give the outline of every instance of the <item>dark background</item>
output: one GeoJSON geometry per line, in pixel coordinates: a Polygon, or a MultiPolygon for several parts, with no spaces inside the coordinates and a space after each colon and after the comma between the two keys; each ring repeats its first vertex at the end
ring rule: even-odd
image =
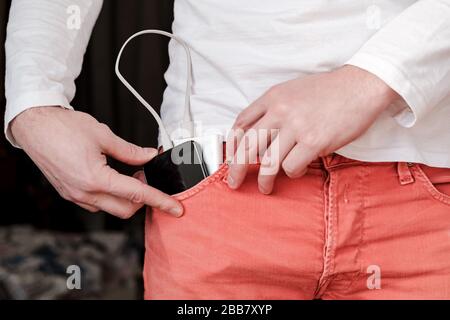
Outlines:
{"type": "MultiPolygon", "coordinates": [[[[140,105],[115,76],[114,69],[115,58],[123,42],[132,34],[143,29],[158,29],[170,31],[173,18],[173,0],[106,0],[94,30],[84,61],[82,72],[76,81],[77,89],[72,105],[77,110],[89,113],[101,122],[106,123],[117,134],[127,140],[142,146],[157,146],[157,127],[151,115],[140,105]]],[[[2,131],[0,135],[0,227],[4,228],[19,224],[29,225],[36,229],[51,230],[76,233],[82,233],[100,230],[113,230],[123,232],[139,247],[143,248],[143,210],[130,220],[123,221],[103,213],[92,214],[61,198],[23,151],[12,147],[4,137],[2,120],[2,131]]],[[[124,75],[155,108],[159,108],[165,86],[163,75],[168,65],[167,45],[169,41],[161,36],[149,35],[137,39],[127,47],[122,58],[121,69],[124,75]]],[[[1,0],[0,5],[0,42],[5,41],[9,7],[11,0],[1,0]]],[[[0,113],[4,113],[5,104],[4,91],[4,45],[0,53],[0,113]]],[[[131,174],[137,170],[111,160],[111,166],[122,172],[131,174]]]]}

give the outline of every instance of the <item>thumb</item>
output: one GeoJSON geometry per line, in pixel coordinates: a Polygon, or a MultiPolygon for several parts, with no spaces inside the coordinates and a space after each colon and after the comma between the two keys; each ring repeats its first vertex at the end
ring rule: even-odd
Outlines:
{"type": "Polygon", "coordinates": [[[103,152],[108,155],[120,161],[130,165],[143,165],[149,161],[158,154],[158,150],[154,148],[144,148],[131,143],[123,139],[116,135],[110,130],[107,131],[110,131],[105,134],[108,135],[100,140],[104,142],[101,146],[103,152]]]}

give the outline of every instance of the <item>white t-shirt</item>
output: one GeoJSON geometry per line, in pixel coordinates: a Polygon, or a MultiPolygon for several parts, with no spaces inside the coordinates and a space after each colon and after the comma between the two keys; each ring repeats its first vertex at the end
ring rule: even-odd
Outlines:
{"type": "MultiPolygon", "coordinates": [[[[354,65],[373,73],[383,80],[403,97],[403,102],[388,108],[364,135],[337,152],[352,159],[371,161],[402,161],[423,163],[438,167],[450,167],[450,0],[338,0],[277,0],[175,0],[173,32],[185,40],[192,50],[194,81],[191,103],[193,119],[203,133],[217,132],[225,135],[239,113],[272,86],[286,80],[335,69],[345,64],[354,65]]],[[[35,1],[31,7],[26,0],[14,0],[11,12],[6,46],[7,64],[6,87],[7,105],[5,124],[6,136],[14,144],[7,125],[17,114],[30,107],[41,105],[60,105],[69,109],[75,90],[73,81],[80,71],[83,55],[93,26],[101,6],[101,1],[87,0],[35,1]],[[75,4],[80,8],[81,22],[80,29],[66,28],[67,7],[75,4]]],[[[165,92],[161,115],[170,133],[179,126],[183,116],[186,69],[186,58],[182,47],[171,41],[170,46],[170,65],[165,76],[168,86],[165,92]]]]}

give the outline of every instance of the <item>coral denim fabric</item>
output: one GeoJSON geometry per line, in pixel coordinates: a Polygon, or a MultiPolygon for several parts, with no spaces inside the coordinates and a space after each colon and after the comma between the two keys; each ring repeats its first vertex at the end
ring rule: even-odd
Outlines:
{"type": "Polygon", "coordinates": [[[157,211],[147,213],[146,227],[146,250],[144,270],[145,299],[426,299],[450,299],[450,169],[432,168],[417,164],[397,163],[369,163],[352,160],[335,154],[317,160],[310,165],[306,176],[293,180],[280,172],[274,193],[268,196],[259,193],[256,180],[259,165],[252,165],[246,180],[240,189],[231,191],[226,184],[227,166],[223,165],[218,171],[195,187],[176,196],[185,206],[185,215],[178,219],[157,211]]]}

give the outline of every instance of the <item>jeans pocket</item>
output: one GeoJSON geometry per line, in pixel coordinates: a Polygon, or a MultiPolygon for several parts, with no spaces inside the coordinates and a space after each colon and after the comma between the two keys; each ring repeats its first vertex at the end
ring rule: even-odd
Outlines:
{"type": "Polygon", "coordinates": [[[213,184],[219,181],[223,181],[225,179],[228,169],[228,165],[225,163],[220,166],[218,170],[211,175],[204,179],[194,186],[180,193],[172,195],[174,198],[180,201],[185,200],[194,196],[200,192],[206,189],[213,184]]]}
{"type": "Polygon", "coordinates": [[[415,175],[418,180],[432,197],[440,202],[445,204],[450,205],[450,168],[439,168],[429,167],[425,165],[418,164],[412,167],[412,168],[415,173],[415,175]]]}

